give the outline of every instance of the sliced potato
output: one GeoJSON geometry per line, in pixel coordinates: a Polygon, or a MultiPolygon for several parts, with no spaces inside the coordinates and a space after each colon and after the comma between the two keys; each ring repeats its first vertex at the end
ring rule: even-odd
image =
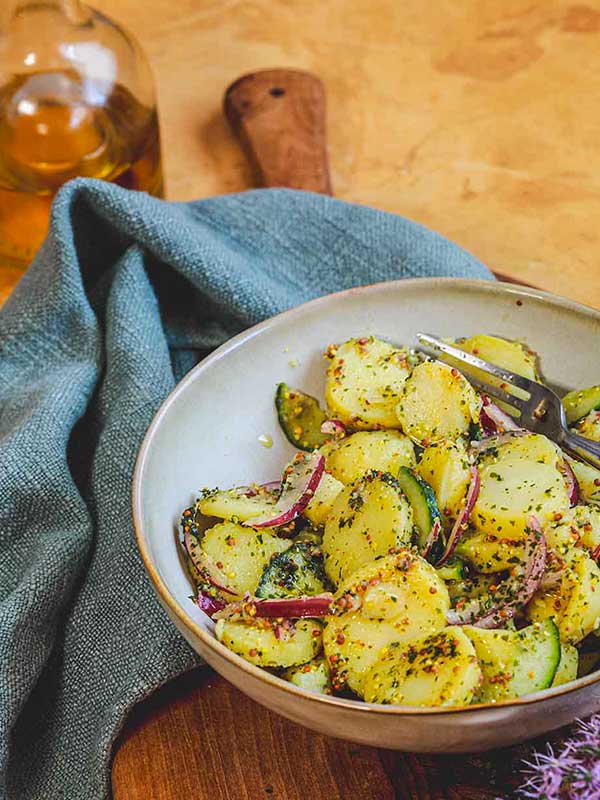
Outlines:
{"type": "Polygon", "coordinates": [[[264,667],[288,667],[310,661],[320,652],[322,641],[320,624],[313,620],[297,620],[292,628],[283,628],[276,637],[274,626],[268,620],[256,621],[234,621],[221,619],[216,623],[215,634],[217,639],[230,649],[251,663],[264,667]]]}
{"type": "Polygon", "coordinates": [[[399,427],[394,410],[400,390],[410,372],[409,350],[399,349],[372,336],[359,339],[351,339],[338,347],[329,348],[327,355],[332,359],[327,374],[325,394],[327,404],[333,417],[337,417],[349,427],[356,430],[361,429],[392,428],[399,427]]]}
{"type": "Polygon", "coordinates": [[[531,625],[521,630],[488,630],[472,626],[465,626],[464,631],[474,645],[483,675],[483,682],[478,694],[478,701],[484,703],[506,701],[550,687],[555,676],[561,657],[561,648],[558,629],[551,619],[539,624],[531,625]]]}
{"type": "Polygon", "coordinates": [[[590,506],[577,506],[572,509],[573,519],[573,523],[576,527],[581,544],[593,552],[600,544],[600,510],[590,506]]]}
{"type": "MultiPolygon", "coordinates": [[[[465,603],[478,598],[490,595],[490,587],[502,580],[495,574],[487,574],[471,573],[467,579],[447,581],[446,583],[453,608],[462,599],[465,603]]],[[[438,575],[440,571],[438,568],[438,575]]]]}
{"type": "MultiPolygon", "coordinates": [[[[482,334],[455,343],[457,347],[486,361],[535,381],[539,381],[540,377],[537,367],[537,358],[536,354],[520,342],[482,334]]],[[[482,373],[482,378],[487,381],[491,378],[487,375],[482,373]]]]}
{"type": "Polygon", "coordinates": [[[425,448],[418,466],[418,471],[422,478],[431,485],[435,493],[439,507],[443,515],[452,518],[456,518],[463,504],[471,478],[470,467],[465,444],[461,439],[455,442],[443,440],[425,448]]]}
{"type": "Polygon", "coordinates": [[[331,694],[331,685],[329,672],[325,658],[318,658],[306,664],[301,665],[288,668],[281,676],[286,680],[303,689],[317,693],[324,694],[331,694]]]}
{"type": "Polygon", "coordinates": [[[519,539],[505,538],[498,535],[481,532],[473,532],[465,535],[459,540],[455,553],[464,560],[478,573],[491,574],[512,568],[524,560],[526,538],[519,539]]]}
{"type": "Polygon", "coordinates": [[[356,433],[348,437],[332,448],[327,445],[326,458],[326,469],[339,481],[345,484],[353,483],[370,470],[378,470],[396,475],[401,466],[415,467],[416,462],[414,446],[410,439],[398,431],[388,430],[384,431],[365,431],[356,433]]]}
{"type": "Polygon", "coordinates": [[[413,551],[405,550],[397,554],[370,562],[351,575],[335,595],[340,610],[337,616],[328,617],[323,636],[324,650],[332,672],[334,688],[340,688],[345,684],[362,697],[364,678],[377,659],[382,648],[393,641],[406,642],[442,629],[446,624],[446,614],[450,607],[448,591],[432,566],[413,551]],[[359,608],[343,612],[344,607],[356,608],[352,598],[359,601],[359,608]]]}
{"type": "Polygon", "coordinates": [[[530,434],[525,436],[517,436],[482,455],[479,463],[480,491],[471,516],[471,521],[478,530],[501,538],[517,540],[523,539],[526,532],[528,516],[534,514],[543,527],[549,520],[564,516],[570,508],[569,494],[559,467],[563,457],[554,443],[542,435],[530,434]]]}
{"type": "Polygon", "coordinates": [[[470,704],[481,681],[481,673],[473,645],[459,626],[446,628],[434,634],[407,644],[392,642],[384,650],[366,678],[364,689],[364,697],[367,702],[416,706],[462,706],[470,704]]]}
{"type": "MultiPolygon", "coordinates": [[[[475,531],[462,537],[457,546],[456,553],[462,558],[475,570],[480,573],[489,574],[511,569],[517,564],[525,560],[526,541],[525,537],[516,539],[503,536],[499,534],[491,534],[475,531]]],[[[548,547],[559,555],[563,556],[571,552],[581,539],[581,534],[571,513],[566,513],[565,518],[559,521],[545,525],[544,534],[548,547]]]]}
{"type": "Polygon", "coordinates": [[[322,546],[325,559],[325,568],[329,577],[336,585],[362,565],[402,545],[410,543],[413,525],[413,515],[411,506],[403,494],[397,480],[388,473],[369,472],[358,481],[346,487],[338,496],[326,521],[322,546]]]}
{"type": "Polygon", "coordinates": [[[332,684],[335,691],[340,690],[347,686],[359,696],[363,697],[365,677],[378,658],[381,650],[391,642],[401,638],[404,627],[399,622],[375,620],[364,617],[360,612],[349,612],[342,616],[329,618],[323,632],[323,647],[332,675],[332,684]]]}
{"type": "Polygon", "coordinates": [[[264,569],[272,556],[289,548],[292,543],[288,540],[276,536],[264,530],[260,531],[229,522],[223,522],[212,527],[204,535],[201,541],[201,547],[213,560],[225,576],[228,587],[234,590],[240,598],[246,592],[254,593],[264,569]]]}
{"type": "Polygon", "coordinates": [[[600,627],[600,568],[586,553],[579,550],[573,550],[563,572],[561,582],[550,591],[538,591],[527,607],[527,616],[534,621],[541,621],[553,617],[559,629],[561,641],[571,644],[576,644],[600,627]]]}
{"type": "Polygon", "coordinates": [[[236,522],[243,522],[263,514],[267,514],[273,510],[275,503],[275,498],[263,491],[250,497],[243,494],[237,489],[220,491],[214,490],[206,493],[198,500],[197,507],[201,514],[211,517],[215,517],[236,522]]]}
{"type": "Polygon", "coordinates": [[[336,499],[344,487],[341,482],[331,475],[325,472],[312,499],[302,514],[316,527],[324,525],[327,518],[331,512],[336,499]]]}
{"type": "Polygon", "coordinates": [[[468,433],[471,423],[478,421],[481,401],[471,385],[459,371],[439,362],[427,361],[416,366],[402,388],[400,398],[395,410],[403,432],[423,446],[445,439],[455,439],[468,433]]]}

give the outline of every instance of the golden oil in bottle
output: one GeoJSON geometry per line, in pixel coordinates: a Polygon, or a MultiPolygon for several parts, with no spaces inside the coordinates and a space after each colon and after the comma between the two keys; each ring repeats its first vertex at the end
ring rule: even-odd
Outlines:
{"type": "Polygon", "coordinates": [[[163,191],[159,133],[156,108],[143,105],[121,84],[90,80],[82,81],[77,71],[67,69],[29,72],[16,76],[0,89],[0,262],[29,264],[47,232],[51,202],[58,189],[69,179],[80,176],[104,179],[130,189],[143,190],[160,197],[163,191]]]}

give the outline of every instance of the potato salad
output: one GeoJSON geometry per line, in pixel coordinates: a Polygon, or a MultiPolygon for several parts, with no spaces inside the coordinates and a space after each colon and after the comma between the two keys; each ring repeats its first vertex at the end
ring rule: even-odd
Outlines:
{"type": "MultiPolygon", "coordinates": [[[[205,489],[181,517],[181,544],[194,591],[192,599],[212,621],[217,639],[236,654],[305,690],[363,700],[369,703],[443,707],[503,702],[571,681],[600,667],[600,471],[568,457],[550,439],[524,429],[507,410],[477,391],[459,370],[369,335],[325,348],[326,374],[323,401],[282,383],[277,387],[274,400],[280,427],[296,451],[271,483],[205,489]]],[[[533,380],[542,381],[538,357],[522,343],[483,334],[454,341],[462,349],[533,380]]],[[[563,398],[568,423],[582,435],[600,441],[600,385],[571,392],[563,398]]]]}

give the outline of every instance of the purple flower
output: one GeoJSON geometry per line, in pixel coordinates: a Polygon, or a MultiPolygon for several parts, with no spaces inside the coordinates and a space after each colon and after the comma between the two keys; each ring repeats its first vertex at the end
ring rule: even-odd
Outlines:
{"type": "Polygon", "coordinates": [[[546,752],[534,753],[531,761],[525,762],[526,783],[518,790],[518,796],[532,800],[600,800],[600,715],[596,715],[586,722],[579,721],[574,734],[562,743],[560,751],[556,755],[551,745],[547,746],[546,752]]]}

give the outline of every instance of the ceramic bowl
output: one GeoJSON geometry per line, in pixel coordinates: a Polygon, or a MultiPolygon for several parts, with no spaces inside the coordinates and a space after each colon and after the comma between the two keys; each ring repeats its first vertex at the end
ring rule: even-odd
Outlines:
{"type": "Polygon", "coordinates": [[[547,732],[600,709],[600,672],[568,684],[503,704],[444,709],[376,705],[306,692],[247,662],[216,641],[210,620],[189,600],[190,586],[179,553],[176,531],[181,510],[192,503],[199,487],[237,485],[276,479],[293,450],[279,430],[272,400],[276,384],[282,380],[322,398],[324,379],[323,350],[328,343],[371,333],[397,343],[415,344],[415,332],[424,331],[442,336],[466,336],[481,332],[522,339],[539,353],[548,382],[561,389],[600,383],[600,361],[595,356],[600,334],[600,312],[552,295],[507,284],[453,279],[425,279],[400,281],[359,288],[315,300],[277,316],[231,339],[192,370],[167,398],[154,419],[141,446],[134,477],[133,512],[139,549],[158,597],[179,631],[210,666],[255,700],[287,718],[325,734],[375,746],[418,752],[474,752],[512,744],[547,732]],[[260,445],[258,438],[262,433],[272,437],[272,449],[260,445]]]}

